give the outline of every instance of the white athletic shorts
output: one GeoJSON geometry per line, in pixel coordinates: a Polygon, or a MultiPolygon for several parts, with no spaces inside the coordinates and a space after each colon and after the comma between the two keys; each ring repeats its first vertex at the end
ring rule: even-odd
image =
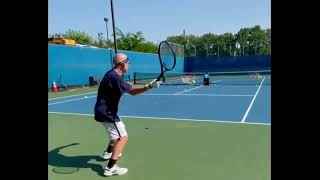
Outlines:
{"type": "Polygon", "coordinates": [[[120,139],[118,138],[122,137],[127,136],[127,133],[124,123],[121,121],[113,123],[107,122],[101,122],[104,127],[105,127],[106,131],[109,136],[110,140],[120,139]]]}

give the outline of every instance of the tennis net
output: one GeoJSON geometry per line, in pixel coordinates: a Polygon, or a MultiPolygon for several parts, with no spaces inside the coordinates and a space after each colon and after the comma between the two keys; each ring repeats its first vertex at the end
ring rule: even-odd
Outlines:
{"type": "MultiPolygon", "coordinates": [[[[201,72],[194,72],[166,73],[164,81],[161,85],[204,85],[204,80],[205,74],[209,74],[209,80],[210,84],[233,85],[271,85],[271,70],[265,70],[263,71],[249,71],[227,72],[211,72],[207,73],[201,72]]],[[[148,83],[149,81],[158,77],[160,73],[134,72],[134,84],[142,85],[148,83]]]]}

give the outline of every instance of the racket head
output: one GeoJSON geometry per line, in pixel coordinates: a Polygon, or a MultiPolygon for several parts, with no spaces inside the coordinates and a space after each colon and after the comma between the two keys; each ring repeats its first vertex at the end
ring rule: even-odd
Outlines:
{"type": "MultiPolygon", "coordinates": [[[[162,41],[159,45],[158,52],[159,59],[161,66],[162,67],[166,70],[164,71],[169,71],[173,69],[176,65],[176,55],[174,50],[170,44],[166,41],[162,41]]],[[[162,68],[162,72],[163,74],[163,70],[162,68]]]]}

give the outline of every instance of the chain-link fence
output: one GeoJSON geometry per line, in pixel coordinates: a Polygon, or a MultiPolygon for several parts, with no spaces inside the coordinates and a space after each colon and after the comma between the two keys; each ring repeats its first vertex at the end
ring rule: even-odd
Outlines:
{"type": "Polygon", "coordinates": [[[173,48],[175,52],[177,57],[184,57],[185,56],[184,49],[185,49],[184,45],[178,44],[176,43],[168,42],[173,48]]]}
{"type": "Polygon", "coordinates": [[[244,42],[222,43],[192,43],[188,42],[185,46],[184,54],[186,57],[201,56],[248,56],[267,55],[271,55],[271,41],[256,41],[252,42],[246,41],[248,42],[244,42]]]}

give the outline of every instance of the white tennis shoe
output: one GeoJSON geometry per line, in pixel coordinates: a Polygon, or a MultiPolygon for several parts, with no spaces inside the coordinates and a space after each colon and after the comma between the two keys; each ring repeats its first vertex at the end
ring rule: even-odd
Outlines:
{"type": "Polygon", "coordinates": [[[126,168],[122,168],[118,167],[116,164],[111,168],[110,169],[107,167],[105,167],[104,175],[107,176],[119,175],[123,175],[127,173],[128,171],[128,169],[126,168]]]}

